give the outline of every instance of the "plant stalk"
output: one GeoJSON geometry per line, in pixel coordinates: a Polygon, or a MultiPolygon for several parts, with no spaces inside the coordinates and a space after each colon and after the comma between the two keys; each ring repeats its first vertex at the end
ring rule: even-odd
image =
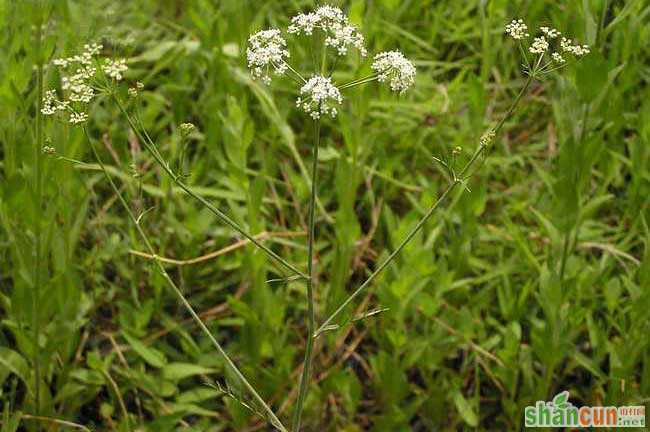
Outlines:
{"type": "Polygon", "coordinates": [[[124,197],[108,172],[85,126],[83,130],[94,156],[115,194],[127,213],[129,217],[134,224],[148,252],[154,257],[154,261],[158,270],[200,328],[203,332],[210,340],[226,364],[242,383],[252,396],[262,407],[268,416],[272,424],[282,432],[288,432],[274,413],[264,400],[242,374],[204,323],[178,287],[168,274],[155,251],[148,237],[141,226],[137,218],[126,201],[124,197]]]}
{"type": "Polygon", "coordinates": [[[42,172],[42,150],[44,142],[42,104],[44,89],[43,79],[44,75],[42,45],[42,29],[43,21],[42,14],[43,8],[39,1],[36,22],[37,88],[36,127],[36,141],[34,151],[35,173],[35,186],[36,202],[38,209],[34,223],[35,246],[35,256],[33,282],[32,304],[33,356],[35,384],[35,414],[40,416],[41,382],[41,357],[39,340],[40,336],[40,308],[42,249],[42,240],[41,215],[43,203],[42,172]]]}
{"type": "MultiPolygon", "coordinates": [[[[364,289],[368,287],[371,283],[405,247],[422,228],[446,198],[458,184],[466,182],[474,174],[466,175],[477,160],[488,148],[488,143],[482,143],[454,180],[443,192],[438,199],[407,235],[399,245],[379,267],[351,294],[343,301],[340,305],[320,326],[313,336],[317,337],[322,333],[331,328],[332,322],[364,289]]],[[[524,85],[510,106],[506,113],[493,130],[495,136],[502,128],[506,121],[512,114],[522,98],[529,88],[535,77],[535,73],[541,61],[542,56],[540,56],[533,71],[529,75],[524,85]]],[[[466,189],[461,188],[461,193],[466,189]]]]}
{"type": "Polygon", "coordinates": [[[320,142],[320,121],[318,118],[314,124],[314,138],[312,171],[311,192],[309,210],[308,264],[307,296],[308,318],[308,330],[303,367],[299,388],[299,392],[294,414],[292,428],[293,432],[299,432],[300,428],[304,401],[306,397],[308,390],[310,378],[310,371],[313,351],[315,320],[314,293],[314,261],[313,256],[315,236],[315,206],[317,195],[317,179],[318,157],[320,142]]]}
{"type": "Polygon", "coordinates": [[[193,198],[201,203],[224,223],[244,237],[278,263],[295,274],[300,276],[305,279],[309,277],[296,267],[264,245],[253,236],[247,232],[220,210],[205,198],[195,192],[179,178],[181,177],[173,172],[168,163],[165,161],[157,150],[155,144],[146,132],[143,133],[137,126],[120,101],[115,95],[113,97],[120,110],[127,120],[130,126],[162,169],[166,172],[175,184],[193,198]]]}

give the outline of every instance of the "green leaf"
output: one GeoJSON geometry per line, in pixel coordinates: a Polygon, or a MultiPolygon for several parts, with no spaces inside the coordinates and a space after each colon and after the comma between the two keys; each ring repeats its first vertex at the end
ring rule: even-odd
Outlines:
{"type": "Polygon", "coordinates": [[[600,93],[607,83],[608,75],[608,67],[607,63],[600,53],[596,52],[592,52],[577,63],[576,84],[579,92],[582,98],[585,102],[589,102],[595,99],[600,93]]]}
{"type": "Polygon", "coordinates": [[[18,353],[10,349],[4,347],[0,347],[0,383],[1,385],[10,374],[14,374],[26,384],[29,385],[29,367],[26,360],[18,353]]]}
{"type": "Polygon", "coordinates": [[[136,353],[142,357],[147,363],[156,368],[163,368],[167,362],[166,358],[163,353],[153,348],[149,347],[145,345],[140,341],[131,336],[124,332],[123,335],[126,340],[136,353]]]}
{"type": "Polygon", "coordinates": [[[103,371],[104,369],[104,365],[99,354],[96,352],[89,352],[86,357],[86,362],[88,366],[89,367],[94,370],[99,371],[103,371]]]}
{"type": "Polygon", "coordinates": [[[464,421],[470,426],[475,427],[478,425],[478,418],[476,414],[473,409],[463,395],[458,391],[456,391],[453,397],[455,405],[464,421]]]}
{"type": "Polygon", "coordinates": [[[176,381],[192,376],[205,374],[205,375],[213,373],[214,369],[209,368],[189,363],[169,363],[162,368],[162,376],[167,379],[174,381],[176,381]]]}

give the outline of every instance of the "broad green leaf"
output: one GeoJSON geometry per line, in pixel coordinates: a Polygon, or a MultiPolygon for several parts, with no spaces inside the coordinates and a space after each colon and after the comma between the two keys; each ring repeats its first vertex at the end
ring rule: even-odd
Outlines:
{"type": "Polygon", "coordinates": [[[9,374],[13,374],[22,380],[25,384],[29,386],[30,370],[27,361],[18,353],[6,347],[0,347],[0,385],[5,381],[9,374]]]}
{"type": "Polygon", "coordinates": [[[164,367],[167,362],[166,358],[164,354],[154,348],[147,346],[140,341],[124,332],[123,331],[123,336],[136,353],[142,357],[147,363],[156,368],[160,368],[164,367]]]}
{"type": "Polygon", "coordinates": [[[460,392],[456,391],[453,396],[454,403],[464,421],[469,425],[475,428],[478,424],[478,419],[476,414],[470,404],[460,392]]]}
{"type": "Polygon", "coordinates": [[[189,363],[170,363],[163,366],[161,371],[164,378],[174,381],[177,381],[195,375],[207,375],[213,373],[214,369],[209,368],[189,363]]]}

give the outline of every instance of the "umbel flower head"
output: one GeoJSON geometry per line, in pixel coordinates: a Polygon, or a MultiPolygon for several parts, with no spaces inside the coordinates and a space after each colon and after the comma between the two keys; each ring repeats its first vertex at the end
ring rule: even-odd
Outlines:
{"type": "Polygon", "coordinates": [[[249,41],[249,46],[247,50],[247,57],[248,65],[254,77],[260,79],[267,84],[272,80],[268,71],[272,69],[277,75],[283,74],[287,69],[287,65],[284,59],[289,57],[289,52],[286,48],[287,44],[280,31],[276,29],[271,29],[258,32],[250,36],[249,41]]]}
{"type": "Polygon", "coordinates": [[[506,33],[510,35],[514,39],[519,40],[529,36],[528,32],[528,28],[526,24],[520,19],[515,19],[505,27],[506,33]]]}
{"type": "MultiPolygon", "coordinates": [[[[286,74],[291,78],[299,82],[301,86],[297,100],[297,106],[313,118],[318,119],[325,114],[335,118],[343,99],[340,91],[374,81],[388,84],[393,91],[402,93],[413,85],[416,72],[414,65],[399,51],[383,52],[375,56],[371,68],[374,74],[342,84],[333,82],[331,71],[326,71],[327,61],[316,66],[317,74],[307,79],[288,63],[289,55],[286,41],[279,29],[272,29],[258,32],[250,36],[247,52],[247,63],[253,77],[267,84],[271,81],[271,70],[276,75],[286,74]]],[[[351,48],[357,49],[363,58],[367,55],[363,36],[339,7],[321,6],[312,12],[299,14],[293,17],[287,30],[289,34],[310,36],[318,32],[322,34],[322,42],[325,47],[333,48],[335,55],[339,56],[347,54],[351,48]]]]}
{"type": "MultiPolygon", "coordinates": [[[[532,42],[527,48],[528,52],[533,55],[533,59],[529,60],[525,50],[522,50],[528,73],[536,74],[539,76],[557,70],[566,65],[567,61],[563,54],[570,54],[577,58],[584,56],[590,52],[589,45],[574,45],[572,41],[562,36],[561,32],[557,29],[546,26],[539,27],[539,36],[534,37],[532,42]]],[[[505,26],[505,33],[521,44],[525,44],[530,36],[528,32],[528,26],[520,19],[515,19],[505,26]]]]}
{"type": "Polygon", "coordinates": [[[313,12],[304,14],[300,14],[292,18],[288,31],[291,34],[299,34],[312,35],[315,28],[321,30],[325,35],[325,45],[334,48],[339,55],[346,55],[350,46],[358,49],[362,56],[366,56],[367,52],[364,46],[364,36],[360,34],[355,26],[349,23],[347,16],[338,8],[330,6],[321,6],[313,12]]]}
{"type": "Polygon", "coordinates": [[[300,95],[297,99],[296,103],[298,107],[302,109],[314,119],[318,119],[323,115],[329,115],[334,118],[337,114],[337,110],[336,105],[342,104],[342,97],[338,88],[333,85],[330,78],[321,76],[314,76],[307,81],[300,90],[300,95]]]}
{"type": "Polygon", "coordinates": [[[43,115],[53,115],[57,113],[67,114],[68,121],[72,124],[84,123],[87,119],[87,114],[83,111],[86,105],[91,102],[95,95],[95,91],[90,82],[96,73],[95,58],[103,48],[100,44],[86,44],[83,53],[69,57],[52,60],[53,65],[58,68],[61,74],[61,88],[65,97],[60,100],[55,90],[46,90],[42,103],[41,111],[43,115]]]}
{"type": "Polygon", "coordinates": [[[378,81],[382,82],[389,81],[391,90],[402,93],[413,85],[416,72],[415,66],[398,51],[380,52],[375,56],[374,61],[371,67],[378,75],[378,81]]]}
{"type": "MultiPolygon", "coordinates": [[[[51,64],[60,70],[61,78],[61,88],[64,97],[59,99],[56,90],[47,90],[42,101],[41,114],[46,115],[53,115],[59,113],[67,117],[68,122],[76,125],[87,121],[88,116],[85,111],[86,107],[94,98],[96,94],[93,82],[99,70],[97,57],[103,48],[101,44],[84,44],[84,51],[80,54],[65,58],[54,59],[51,64]]],[[[107,77],[115,81],[123,80],[123,74],[128,68],[124,59],[113,60],[108,58],[100,68],[107,77]]]]}

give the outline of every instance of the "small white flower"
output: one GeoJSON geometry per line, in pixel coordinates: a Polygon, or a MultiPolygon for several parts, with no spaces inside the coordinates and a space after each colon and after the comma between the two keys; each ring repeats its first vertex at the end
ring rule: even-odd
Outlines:
{"type": "Polygon", "coordinates": [[[560,64],[565,63],[565,59],[562,56],[562,55],[557,52],[553,52],[551,56],[555,62],[560,63],[560,64]]]}
{"type": "Polygon", "coordinates": [[[534,54],[542,54],[546,52],[548,50],[549,46],[548,42],[544,36],[540,36],[535,38],[532,44],[529,48],[529,51],[534,54]]]}
{"type": "Polygon", "coordinates": [[[312,76],[303,86],[300,90],[300,97],[298,97],[296,102],[297,106],[308,114],[314,119],[318,119],[323,115],[330,115],[333,119],[337,114],[337,110],[336,105],[342,104],[342,97],[338,88],[334,86],[330,78],[319,76],[312,76]]]}
{"type": "Polygon", "coordinates": [[[505,32],[511,36],[514,40],[520,40],[524,38],[529,36],[528,32],[528,28],[524,21],[520,19],[515,19],[505,27],[505,32]]]}
{"type": "Polygon", "coordinates": [[[106,59],[105,63],[102,67],[102,69],[106,75],[115,80],[119,81],[123,79],[123,74],[128,68],[125,59],[115,59],[117,60],[110,59],[106,59]]]}
{"type": "Polygon", "coordinates": [[[271,79],[269,73],[269,69],[273,69],[276,75],[281,75],[288,69],[284,58],[288,58],[290,54],[286,47],[286,41],[282,36],[280,30],[274,29],[259,31],[249,37],[249,46],[247,50],[247,57],[248,65],[254,78],[261,79],[264,83],[269,84],[271,79]]]}
{"type": "Polygon", "coordinates": [[[354,25],[350,24],[349,20],[339,8],[330,6],[321,6],[313,12],[294,16],[288,29],[289,34],[306,35],[311,35],[315,29],[319,29],[325,33],[325,45],[334,48],[339,55],[343,55],[347,54],[349,47],[357,48],[362,56],[366,56],[367,52],[364,45],[365,41],[363,36],[354,25]]]}
{"type": "Polygon", "coordinates": [[[84,112],[72,112],[69,118],[69,122],[72,124],[78,124],[86,122],[88,118],[88,115],[84,112]]]}
{"type": "Polygon", "coordinates": [[[415,80],[416,70],[412,62],[405,58],[401,52],[398,51],[380,52],[375,56],[374,61],[371,67],[378,75],[378,81],[381,82],[389,81],[391,90],[398,92],[403,92],[413,85],[415,80]]]}
{"type": "Polygon", "coordinates": [[[543,26],[544,27],[540,27],[540,31],[546,35],[549,39],[553,39],[556,38],[562,34],[556,29],[543,26]]]}

